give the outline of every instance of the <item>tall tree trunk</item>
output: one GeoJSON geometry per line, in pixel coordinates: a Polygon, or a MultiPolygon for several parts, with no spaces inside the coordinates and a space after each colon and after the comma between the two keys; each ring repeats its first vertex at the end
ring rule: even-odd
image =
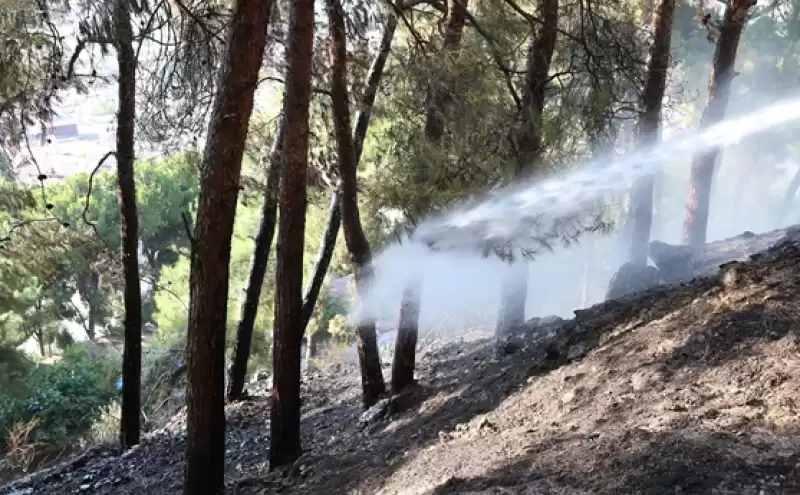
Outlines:
{"type": "Polygon", "coordinates": [[[267,159],[267,174],[259,228],[255,240],[249,278],[238,324],[231,364],[229,370],[227,401],[236,401],[242,397],[254,330],[264,279],[267,269],[270,252],[273,241],[277,217],[280,170],[283,166],[283,142],[285,134],[286,120],[282,115],[276,135],[267,159]]]}
{"type": "MultiPolygon", "coordinates": [[[[426,109],[426,116],[424,132],[426,137],[431,143],[438,144],[444,133],[444,112],[452,98],[452,93],[446,84],[434,84],[430,85],[426,109]]],[[[442,41],[442,51],[446,53],[459,48],[461,41],[466,20],[469,0],[451,0],[448,4],[448,10],[446,16],[442,41]]]]}
{"type": "Polygon", "coordinates": [[[400,309],[400,320],[395,345],[394,360],[393,358],[391,387],[393,393],[397,394],[414,383],[414,376],[419,320],[421,294],[422,286],[411,284],[405,288],[400,309]]]}
{"type": "Polygon", "coordinates": [[[731,193],[731,197],[729,213],[729,221],[733,224],[737,223],[741,217],[741,213],[744,201],[744,194],[748,185],[748,181],[752,178],[750,171],[755,160],[751,161],[748,159],[746,165],[740,166],[738,170],[735,170],[734,185],[731,193]]]}
{"type": "Polygon", "coordinates": [[[789,185],[784,196],[779,214],[779,219],[781,222],[785,221],[790,214],[797,195],[798,189],[800,189],[800,168],[798,168],[789,185]]]}
{"type": "Polygon", "coordinates": [[[302,329],[306,344],[306,358],[305,362],[306,368],[310,365],[311,359],[317,356],[317,346],[319,338],[318,332],[308,331],[308,326],[316,305],[332,258],[334,253],[341,222],[340,193],[335,190],[332,195],[326,227],[321,244],[316,257],[312,277],[304,291],[302,313],[302,329]]]}
{"type": "Polygon", "coordinates": [[[124,282],[124,344],[122,370],[122,392],[120,442],[122,449],[126,450],[139,443],[140,435],[141,328],[142,324],[142,307],[138,258],[138,220],[134,173],[135,78],[136,62],[133,47],[133,32],[130,19],[129,4],[127,0],[116,0],[114,4],[114,19],[119,73],[118,80],[119,105],[117,118],[116,153],[118,184],[118,199],[121,217],[121,253],[124,282]]]}
{"type": "Polygon", "coordinates": [[[222,493],[224,478],[225,431],[224,401],[225,397],[225,348],[229,285],[231,240],[238,197],[242,161],[258,76],[265,47],[268,22],[272,4],[270,0],[237,0],[230,20],[227,44],[203,157],[203,170],[195,231],[192,241],[187,369],[188,379],[187,408],[187,461],[184,494],[222,493]]]}
{"type": "MultiPolygon", "coordinates": [[[[542,152],[542,115],[545,104],[545,92],[549,77],[549,73],[557,38],[558,28],[558,0],[540,0],[539,10],[542,22],[536,35],[532,36],[528,48],[526,77],[521,111],[518,118],[521,124],[520,134],[517,138],[518,155],[514,175],[521,175],[525,170],[538,166],[542,152]]],[[[524,322],[528,288],[528,272],[524,259],[522,264],[526,268],[513,270],[508,279],[503,281],[501,292],[501,300],[496,331],[497,335],[503,335],[524,322]]]]}
{"type": "MultiPolygon", "coordinates": [[[[398,392],[412,383],[415,363],[416,343],[418,339],[421,298],[423,280],[421,276],[409,281],[404,290],[401,302],[398,330],[392,367],[392,391],[398,392]]],[[[428,89],[424,134],[427,141],[435,146],[440,144],[445,132],[444,114],[452,99],[452,92],[448,81],[443,84],[431,84],[428,89]]],[[[442,41],[442,52],[445,53],[457,50],[460,46],[468,11],[469,0],[451,0],[449,4],[445,20],[442,41]]],[[[415,217],[423,216],[424,212],[414,212],[415,217]]]]}
{"type": "Polygon", "coordinates": [[[96,333],[98,306],[100,303],[100,276],[96,271],[91,270],[90,275],[89,288],[91,295],[89,301],[88,307],[87,326],[86,324],[87,337],[90,341],[94,342],[96,338],[96,333]]]}
{"type": "MultiPolygon", "coordinates": [[[[734,74],[734,65],[740,37],[747,14],[750,8],[756,4],[755,0],[731,0],[725,11],[714,56],[712,71],[710,75],[707,100],[700,124],[701,129],[710,127],[724,119],[734,74]]],[[[691,165],[689,192],[686,206],[684,226],[684,241],[697,253],[705,246],[709,213],[711,188],[715,164],[721,151],[718,146],[695,154],[691,165]]]]}
{"type": "MultiPolygon", "coordinates": [[[[338,162],[342,192],[340,203],[345,241],[349,252],[355,266],[355,278],[359,297],[363,297],[365,287],[371,276],[371,249],[362,227],[358,203],[357,180],[357,168],[354,143],[350,134],[350,115],[346,66],[346,36],[343,11],[339,0],[326,0],[326,9],[330,26],[332,78],[331,92],[333,108],[333,116],[338,152],[338,162]]],[[[363,390],[363,403],[366,408],[375,404],[386,389],[381,367],[374,321],[370,318],[357,323],[356,332],[363,390]]]]}
{"type": "Polygon", "coordinates": [[[356,114],[356,121],[353,133],[353,139],[356,167],[360,162],[370,121],[371,114],[379,90],[385,67],[390,52],[398,21],[397,15],[390,15],[385,24],[378,52],[369,69],[366,80],[366,84],[359,108],[356,114]]]}
{"type": "Polygon", "coordinates": [[[584,259],[584,277],[582,283],[580,301],[580,308],[588,308],[592,299],[592,289],[594,269],[594,265],[593,260],[596,249],[596,241],[591,238],[585,247],[586,251],[584,259]]]}
{"type": "MultiPolygon", "coordinates": [[[[653,42],[650,49],[650,59],[648,65],[648,72],[642,96],[642,111],[639,117],[637,147],[642,150],[653,145],[659,140],[661,111],[670,59],[671,37],[675,6],[675,0],[662,0],[656,10],[653,21],[654,29],[653,42]]],[[[636,180],[632,188],[631,207],[632,237],[629,255],[630,262],[640,265],[647,265],[648,249],[653,220],[653,207],[654,175],[650,174],[636,180]]]]}
{"type": "Polygon", "coordinates": [[[654,173],[653,180],[653,211],[651,233],[651,238],[656,239],[661,239],[663,226],[665,217],[663,201],[664,201],[664,184],[665,178],[663,168],[659,167],[654,173]]]}
{"type": "Polygon", "coordinates": [[[303,300],[302,323],[303,332],[305,332],[314,310],[317,301],[335,249],[338,233],[341,223],[340,194],[337,192],[333,192],[329,209],[329,213],[323,238],[316,258],[312,277],[304,292],[303,300]]]}
{"type": "Polygon", "coordinates": [[[286,156],[286,171],[281,175],[279,232],[277,254],[273,363],[274,379],[271,411],[270,466],[278,466],[295,461],[302,453],[300,434],[300,395],[302,328],[302,290],[309,137],[309,111],[311,92],[311,72],[313,53],[314,23],[314,0],[295,0],[291,5],[287,52],[287,71],[284,104],[287,127],[285,140],[286,156]]]}
{"type": "MultiPolygon", "coordinates": [[[[41,358],[47,357],[46,342],[44,328],[39,323],[34,331],[39,348],[41,358]]],[[[37,317],[41,314],[42,310],[42,298],[38,297],[35,304],[37,312],[37,317]]]]}
{"type": "MultiPolygon", "coordinates": [[[[387,20],[383,32],[379,50],[369,69],[366,80],[366,85],[356,117],[356,121],[353,131],[353,145],[355,152],[356,170],[360,161],[370,121],[371,112],[376,99],[386,62],[391,49],[391,45],[398,21],[396,15],[391,15],[387,20]]],[[[329,210],[328,221],[321,246],[316,260],[311,282],[305,292],[303,300],[303,327],[305,331],[317,301],[322,283],[327,272],[341,225],[341,196],[340,192],[335,192],[329,210]]],[[[309,352],[314,353],[309,343],[309,352]]]]}

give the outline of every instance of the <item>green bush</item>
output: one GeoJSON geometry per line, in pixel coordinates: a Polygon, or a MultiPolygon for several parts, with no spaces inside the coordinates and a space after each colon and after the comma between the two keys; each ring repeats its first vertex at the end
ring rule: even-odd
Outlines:
{"type": "Polygon", "coordinates": [[[66,351],[61,361],[55,364],[41,364],[33,368],[25,378],[27,392],[14,396],[0,393],[0,430],[5,440],[6,432],[13,424],[35,418],[39,419],[39,425],[34,434],[34,441],[55,442],[65,439],[69,435],[86,431],[99,418],[106,407],[117,395],[114,386],[118,373],[115,367],[108,361],[91,357],[85,347],[76,345],[66,351]]]}

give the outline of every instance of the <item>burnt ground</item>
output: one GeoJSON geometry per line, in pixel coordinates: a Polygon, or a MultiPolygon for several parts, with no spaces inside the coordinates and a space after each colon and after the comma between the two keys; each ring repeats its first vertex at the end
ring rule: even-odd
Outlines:
{"type": "MultiPolygon", "coordinates": [[[[267,398],[228,407],[228,469],[229,493],[368,494],[526,493],[531,494],[672,494],[677,493],[800,494],[800,243],[786,242],[722,270],[720,274],[576,311],[575,319],[536,328],[527,339],[499,353],[495,344],[479,336],[459,343],[429,346],[420,353],[417,389],[393,402],[392,414],[365,426],[360,425],[358,371],[350,364],[333,365],[305,376],[303,430],[306,454],[289,468],[267,472],[269,412],[267,398]]],[[[100,447],[56,468],[41,472],[1,489],[2,494],[129,493],[180,493],[184,463],[181,414],[169,426],[147,438],[141,446],[120,457],[100,447]]]]}

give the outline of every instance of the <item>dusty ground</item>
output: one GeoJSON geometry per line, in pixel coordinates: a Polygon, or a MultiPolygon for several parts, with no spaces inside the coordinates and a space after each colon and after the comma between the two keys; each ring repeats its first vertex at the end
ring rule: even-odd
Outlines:
{"type": "MultiPolygon", "coordinates": [[[[719,275],[578,311],[573,321],[547,326],[505,354],[489,341],[479,339],[431,347],[420,354],[419,387],[398,402],[399,411],[365,428],[359,427],[358,371],[349,365],[334,366],[306,377],[303,428],[307,452],[293,467],[267,473],[268,403],[263,399],[229,408],[228,475],[230,493],[367,494],[526,493],[530,494],[631,493],[654,494],[693,493],[800,494],[800,245],[789,242],[722,271],[719,275]]],[[[1,489],[0,493],[179,493],[181,488],[183,447],[180,416],[173,423],[122,458],[100,448],[75,461],[1,489]]]]}

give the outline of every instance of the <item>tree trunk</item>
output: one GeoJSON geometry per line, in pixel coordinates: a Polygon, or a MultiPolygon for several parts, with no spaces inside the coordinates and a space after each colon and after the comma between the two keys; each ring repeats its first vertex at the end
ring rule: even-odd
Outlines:
{"type": "Polygon", "coordinates": [[[88,312],[86,330],[89,341],[94,342],[96,338],[97,312],[97,307],[100,302],[100,276],[96,271],[92,270],[90,273],[90,284],[89,289],[91,293],[88,306],[88,312]]]}
{"type": "Polygon", "coordinates": [[[501,295],[496,332],[497,336],[501,336],[506,335],[523,325],[525,321],[527,302],[528,276],[528,265],[525,259],[519,256],[519,266],[512,265],[509,269],[507,277],[503,279],[501,289],[501,295]]]}
{"type": "Polygon", "coordinates": [[[274,382],[272,396],[270,444],[270,465],[274,467],[295,461],[302,453],[300,434],[300,380],[301,376],[303,260],[306,210],[309,137],[309,111],[311,92],[311,72],[313,53],[314,23],[314,0],[295,0],[291,5],[287,52],[287,71],[284,104],[287,127],[285,140],[286,164],[285,172],[281,175],[279,232],[277,254],[273,362],[274,382]]]}
{"type": "MultiPolygon", "coordinates": [[[[734,65],[740,37],[747,14],[750,8],[755,5],[755,0],[731,0],[725,11],[713,60],[713,67],[709,79],[707,102],[701,119],[700,128],[705,129],[724,120],[734,74],[734,65]]],[[[711,187],[716,160],[721,151],[719,147],[714,148],[696,153],[693,159],[690,175],[690,182],[684,222],[684,242],[696,252],[705,246],[709,212],[711,187]]]]}
{"type": "Polygon", "coordinates": [[[392,379],[391,383],[392,393],[396,394],[414,383],[415,359],[417,344],[421,294],[422,285],[409,285],[404,292],[400,312],[400,322],[397,334],[392,370],[392,379]]]}
{"type": "Polygon", "coordinates": [[[372,112],[382,78],[387,59],[390,52],[398,21],[397,15],[390,15],[387,20],[383,31],[379,50],[368,71],[366,84],[360,107],[356,115],[356,121],[353,136],[356,169],[360,162],[372,112]]]}
{"type": "Polygon", "coordinates": [[[592,299],[592,289],[594,269],[594,265],[593,260],[596,248],[596,242],[594,239],[590,239],[585,248],[586,250],[584,261],[584,276],[581,289],[580,304],[580,308],[588,308],[592,299]]]}
{"type": "Polygon", "coordinates": [[[663,169],[660,167],[654,172],[653,183],[653,211],[651,233],[651,239],[661,239],[663,226],[665,218],[663,200],[664,202],[664,184],[665,178],[663,169]]]}
{"type": "Polygon", "coordinates": [[[252,340],[264,279],[267,269],[270,252],[273,241],[277,217],[280,170],[283,166],[283,142],[285,133],[286,119],[282,116],[268,157],[267,172],[259,229],[255,239],[253,255],[246,292],[238,324],[231,365],[229,369],[228,392],[227,396],[229,403],[242,398],[252,340]]]}
{"type": "Polygon", "coordinates": [[[122,449],[126,450],[139,443],[140,435],[141,330],[142,324],[142,311],[138,256],[138,223],[134,171],[135,80],[136,62],[133,46],[133,33],[130,20],[128,0],[116,0],[114,4],[114,19],[119,72],[118,81],[119,106],[117,118],[116,153],[118,184],[118,199],[121,217],[121,253],[124,281],[124,344],[122,370],[122,392],[120,441],[122,449]]]}
{"type": "MultiPolygon", "coordinates": [[[[522,105],[518,118],[521,124],[520,134],[517,138],[517,151],[515,176],[521,175],[525,170],[538,166],[542,151],[542,137],[541,133],[542,115],[545,104],[545,94],[558,31],[558,0],[540,0],[540,14],[542,21],[537,34],[531,37],[528,49],[525,82],[522,105]]],[[[504,335],[525,319],[525,303],[527,299],[528,281],[527,269],[523,272],[512,272],[507,280],[503,281],[500,306],[496,331],[497,335],[504,335]]]]}
{"type": "MultiPolygon", "coordinates": [[[[362,153],[369,125],[371,113],[376,98],[386,61],[391,50],[391,45],[398,21],[396,15],[392,15],[388,18],[383,32],[379,50],[368,71],[366,85],[359,110],[356,116],[356,122],[353,132],[353,144],[357,169],[362,153]]],[[[328,221],[322,244],[316,260],[311,282],[305,292],[303,300],[303,328],[305,332],[317,301],[322,283],[327,272],[341,225],[341,193],[335,192],[330,206],[328,221]]]]}
{"type": "Polygon", "coordinates": [[[782,202],[779,219],[782,223],[790,214],[797,195],[798,189],[800,189],[800,168],[798,168],[788,187],[782,202]]]}
{"type": "Polygon", "coordinates": [[[187,369],[188,380],[187,401],[187,461],[184,494],[223,493],[225,442],[225,352],[231,240],[238,197],[242,161],[258,76],[264,51],[271,4],[270,0],[237,0],[230,20],[227,44],[204,152],[196,225],[192,243],[187,369]]]}
{"type": "MultiPolygon", "coordinates": [[[[671,37],[675,6],[675,0],[662,0],[658,6],[653,19],[654,29],[653,42],[650,49],[650,59],[648,65],[648,72],[642,96],[643,109],[639,117],[637,147],[643,150],[655,144],[659,140],[661,111],[670,59],[671,37]]],[[[651,174],[637,179],[634,183],[631,196],[632,238],[629,255],[630,261],[636,264],[647,265],[648,249],[653,220],[653,208],[654,176],[651,174]]]]}
{"type": "MultiPolygon", "coordinates": [[[[345,241],[349,252],[355,266],[355,277],[359,297],[363,297],[365,285],[371,277],[371,252],[369,244],[362,227],[358,203],[357,180],[357,168],[354,143],[350,134],[350,116],[346,66],[346,36],[343,11],[339,0],[326,0],[326,9],[330,26],[332,78],[331,92],[335,133],[338,151],[338,163],[342,190],[340,203],[345,241]]],[[[357,323],[356,333],[362,381],[363,403],[366,408],[375,404],[386,389],[381,367],[374,322],[370,318],[357,323]]]]}
{"type": "MultiPolygon", "coordinates": [[[[452,98],[452,94],[446,84],[432,84],[429,88],[429,93],[426,108],[426,116],[424,132],[426,137],[431,143],[438,144],[444,133],[444,112],[452,98]]],[[[443,52],[455,50],[460,46],[467,15],[469,0],[451,0],[448,4],[448,9],[444,25],[442,44],[443,52]]]]}
{"type": "Polygon", "coordinates": [[[303,300],[302,323],[303,332],[305,332],[314,310],[318,298],[334,252],[341,222],[340,195],[337,191],[332,194],[328,218],[325,231],[323,235],[323,239],[316,258],[312,277],[304,293],[303,300]]]}
{"type": "MultiPolygon", "coordinates": [[[[424,281],[421,276],[409,281],[403,292],[398,330],[392,367],[392,391],[399,392],[405,384],[412,384],[415,363],[416,343],[418,339],[421,290],[424,281]],[[399,379],[400,383],[394,383],[395,376],[399,379]]],[[[444,114],[452,99],[452,93],[447,82],[429,85],[426,103],[426,115],[424,134],[427,141],[434,145],[440,144],[444,135],[444,114]]],[[[460,47],[468,11],[468,0],[452,0],[449,4],[445,20],[442,41],[442,52],[454,51],[460,47]]],[[[415,212],[415,216],[420,216],[425,212],[415,212]]]]}

